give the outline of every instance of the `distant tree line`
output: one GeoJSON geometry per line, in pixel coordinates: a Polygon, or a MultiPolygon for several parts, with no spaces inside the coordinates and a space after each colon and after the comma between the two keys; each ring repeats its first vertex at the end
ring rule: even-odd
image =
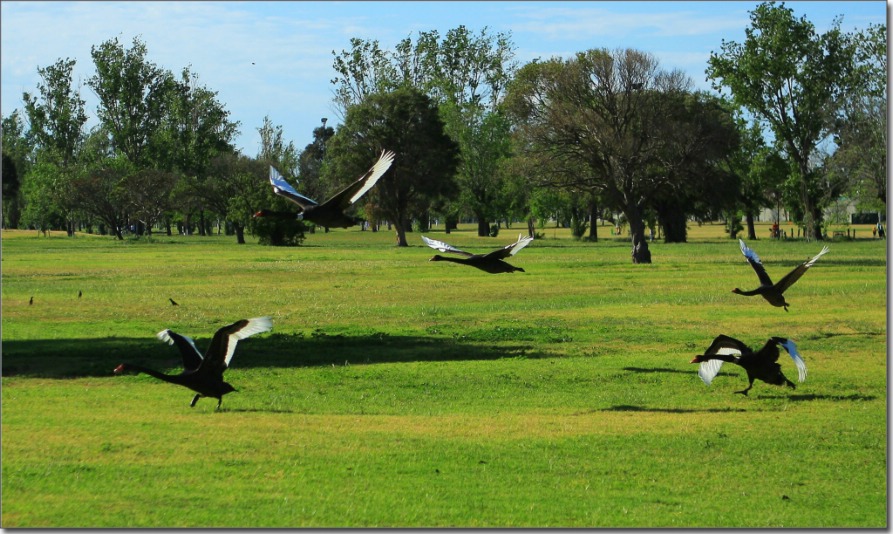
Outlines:
{"type": "Polygon", "coordinates": [[[137,37],[128,49],[114,38],[91,49],[95,72],[85,83],[98,96],[97,125],[88,131],[85,104],[71,78],[75,62],[67,58],[37,70],[41,80],[34,91],[23,93],[24,108],[2,118],[4,227],[96,232],[123,239],[126,234],[227,232],[242,244],[247,230],[269,244],[298,244],[312,228],[295,221],[253,219],[260,208],[293,209],[272,193],[266,178],[272,164],[306,196],[323,200],[365,171],[384,148],[396,151],[395,164],[358,207],[373,232],[383,223],[395,232],[397,245],[407,246],[407,232],[427,230],[435,219],[449,232],[461,220],[477,220],[479,236],[496,235],[500,227],[522,222],[530,234],[549,221],[570,227],[576,237],[598,240],[598,219],[628,226],[633,263],[651,263],[648,241],[657,233],[666,242],[685,242],[688,221],[727,220],[730,236],[744,229],[753,240],[755,216],[764,208],[787,209],[809,238],[823,239],[823,210],[843,196],[855,200],[864,211],[886,210],[886,28],[877,25],[851,34],[841,32],[839,18],[824,35],[783,5],[768,1],[754,9],[744,42],[723,42],[710,58],[706,74],[716,92],[697,91],[682,71],[663,68],[652,54],[629,48],[585,50],[566,58],[537,59],[519,67],[510,34],[456,28],[443,35],[434,30],[407,37],[388,50],[375,40],[351,39],[349,49],[334,53],[334,103],[343,120],[337,130],[322,123],[305,149],[299,151],[268,115],[257,129],[261,147],[255,156],[240,154],[232,144],[240,129],[213,90],[203,86],[188,66],[177,75],[150,62],[145,44],[137,37]]]}

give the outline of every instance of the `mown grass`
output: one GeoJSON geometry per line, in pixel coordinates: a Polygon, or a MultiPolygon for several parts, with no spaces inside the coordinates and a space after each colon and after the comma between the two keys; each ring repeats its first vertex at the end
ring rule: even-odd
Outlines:
{"type": "MultiPolygon", "coordinates": [[[[832,242],[830,252],[789,291],[790,313],[731,293],[733,287],[752,288],[757,280],[733,241],[723,238],[720,226],[692,226],[690,244],[652,244],[654,265],[631,265],[628,243],[602,233],[600,243],[577,242],[553,228],[510,261],[528,272],[499,275],[425,261],[434,253],[414,237],[406,250],[393,247],[393,235],[349,230],[309,235],[305,247],[286,249],[234,244],[234,237],[164,237],[120,243],[94,236],[36,238],[35,233],[3,232],[2,522],[4,527],[355,527],[369,526],[572,527],[885,527],[887,514],[886,401],[886,242],[867,239],[832,242]],[[153,338],[164,327],[192,336],[203,349],[218,326],[260,314],[274,317],[274,331],[242,341],[226,378],[241,391],[226,396],[220,413],[208,399],[189,409],[191,392],[141,375],[112,377],[113,366],[127,360],[173,371],[179,363],[176,351],[153,338]],[[728,368],[707,388],[688,361],[721,332],[759,346],[770,334],[795,338],[809,366],[809,378],[794,391],[757,383],[748,398],[732,393],[747,383],[741,370],[728,368]]],[[[761,240],[751,243],[775,278],[818,251],[818,243],[761,240]]],[[[514,237],[509,229],[496,239],[479,238],[466,228],[449,235],[431,234],[467,250],[489,251],[514,237]]],[[[795,374],[789,361],[781,361],[789,378],[795,374]]]]}

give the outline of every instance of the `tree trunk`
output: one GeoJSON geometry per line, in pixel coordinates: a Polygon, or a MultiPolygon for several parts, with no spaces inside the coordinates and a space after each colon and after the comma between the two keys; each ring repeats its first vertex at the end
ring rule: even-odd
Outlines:
{"type": "Polygon", "coordinates": [[[489,223],[486,218],[478,214],[477,213],[478,225],[478,237],[488,237],[490,234],[490,227],[489,223]]]}
{"type": "Polygon", "coordinates": [[[528,217],[527,222],[528,236],[532,238],[535,234],[535,219],[532,217],[528,217]]]}
{"type": "Polygon", "coordinates": [[[592,242],[598,242],[597,224],[598,214],[598,209],[597,204],[594,199],[590,199],[589,206],[589,214],[590,234],[588,240],[592,242]]]}
{"type": "Polygon", "coordinates": [[[821,233],[816,231],[815,205],[808,191],[810,173],[807,159],[800,157],[798,153],[796,156],[800,177],[800,194],[803,211],[804,236],[807,241],[814,239],[821,240],[822,238],[821,233]]]}
{"type": "Polygon", "coordinates": [[[755,230],[754,215],[751,210],[746,210],[745,216],[749,240],[755,240],[757,239],[755,230]]]}
{"type": "Polygon", "coordinates": [[[638,207],[633,206],[629,206],[624,210],[629,226],[632,248],[631,255],[633,264],[648,264],[652,263],[651,256],[645,233],[645,225],[638,207]]]}
{"type": "Polygon", "coordinates": [[[392,224],[396,234],[396,246],[401,247],[407,247],[408,245],[406,238],[406,232],[404,223],[399,218],[392,224]]]}
{"type": "Polygon", "coordinates": [[[244,231],[244,225],[242,224],[234,223],[234,227],[237,240],[237,244],[245,244],[244,231]]]}

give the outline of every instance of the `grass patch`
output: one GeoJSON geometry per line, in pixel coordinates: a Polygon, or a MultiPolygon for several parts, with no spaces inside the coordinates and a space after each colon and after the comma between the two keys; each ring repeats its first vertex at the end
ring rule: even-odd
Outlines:
{"type": "MultiPolygon", "coordinates": [[[[867,239],[840,241],[787,294],[790,313],[730,292],[757,284],[752,270],[719,225],[692,226],[689,244],[652,243],[653,265],[631,265],[627,241],[609,237],[595,243],[574,241],[564,229],[551,229],[512,260],[527,272],[493,276],[462,266],[427,262],[433,252],[414,237],[409,248],[394,248],[391,234],[349,230],[312,234],[299,249],[236,245],[233,237],[161,237],[121,243],[93,236],[37,238],[32,232],[3,231],[2,524],[11,527],[886,527],[886,242],[867,239]],[[207,398],[189,409],[192,392],[142,375],[113,377],[111,370],[124,360],[173,371],[180,365],[177,352],[153,338],[164,327],[192,337],[204,349],[216,329],[238,318],[272,315],[274,331],[242,341],[226,378],[240,390],[225,397],[219,413],[207,398]],[[809,380],[793,391],[757,383],[748,398],[731,393],[747,385],[743,371],[728,365],[708,388],[688,361],[721,332],[760,346],[771,334],[795,338],[809,367],[809,380]]],[[[818,251],[817,243],[760,240],[752,245],[776,278],[818,251]]],[[[492,250],[509,238],[478,238],[469,226],[447,236],[435,230],[430,234],[471,252],[492,250]]],[[[789,360],[781,363],[789,377],[795,374],[789,360]]]]}

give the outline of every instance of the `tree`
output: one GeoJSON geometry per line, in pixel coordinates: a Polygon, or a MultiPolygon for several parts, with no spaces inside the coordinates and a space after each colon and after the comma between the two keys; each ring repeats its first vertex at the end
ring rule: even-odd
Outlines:
{"type": "MultiPolygon", "coordinates": [[[[442,37],[436,30],[419,32],[414,43],[411,36],[401,40],[392,51],[383,50],[377,41],[351,40],[351,49],[336,56],[334,67],[338,75],[332,82],[336,85],[336,105],[345,110],[375,92],[388,92],[400,87],[412,87],[429,96],[439,105],[449,134],[459,145],[461,160],[457,176],[462,195],[462,205],[471,209],[478,221],[478,232],[482,237],[490,234],[490,221],[501,215],[500,207],[510,203],[501,196],[505,189],[501,175],[494,171],[508,154],[510,125],[497,111],[497,107],[514,72],[514,47],[509,33],[490,34],[485,26],[477,35],[463,25],[450,30],[442,37]]],[[[440,209],[454,213],[454,208],[444,205],[440,209]]]]}
{"type": "Polygon", "coordinates": [[[298,157],[298,173],[302,193],[312,199],[325,199],[329,190],[322,181],[321,177],[326,153],[326,145],[335,132],[333,128],[325,126],[325,118],[322,126],[315,128],[312,133],[313,141],[305,147],[298,157]]]}
{"type": "Polygon", "coordinates": [[[38,147],[47,153],[65,169],[73,162],[79,145],[82,141],[84,124],[87,120],[84,101],[72,86],[72,71],[76,61],[69,59],[59,59],[55,64],[44,68],[37,68],[42,81],[38,83],[38,96],[27,92],[22,94],[33,138],[38,147]]]}
{"type": "Polygon", "coordinates": [[[106,227],[109,232],[113,233],[118,240],[123,240],[123,234],[127,221],[127,209],[130,201],[126,184],[127,179],[135,170],[132,164],[123,155],[118,157],[104,160],[96,164],[83,167],[77,175],[71,179],[73,200],[87,213],[101,221],[106,227]]]}
{"type": "Polygon", "coordinates": [[[147,233],[151,235],[153,226],[162,219],[165,212],[171,209],[171,194],[179,177],[173,172],[152,168],[142,168],[126,175],[122,181],[127,213],[135,219],[141,222],[147,233]]]}
{"type": "Polygon", "coordinates": [[[667,102],[665,119],[655,126],[654,134],[664,140],[656,151],[657,160],[648,166],[646,173],[653,175],[651,181],[656,185],[649,204],[664,231],[664,241],[668,243],[686,242],[687,236],[687,222],[689,218],[707,219],[734,205],[739,184],[736,176],[721,166],[727,157],[740,144],[739,132],[732,115],[723,101],[712,95],[702,92],[663,95],[667,102]]]}
{"type": "Polygon", "coordinates": [[[835,104],[844,91],[852,64],[852,52],[839,28],[840,20],[836,20],[828,32],[819,35],[805,17],[796,20],[792,10],[766,1],[750,13],[751,26],[745,30],[746,35],[744,43],[723,40],[720,53],[711,53],[706,74],[716,90],[729,89],[734,102],[768,123],[778,142],[783,145],[796,170],[807,239],[821,239],[821,233],[816,231],[821,215],[821,206],[817,204],[816,187],[817,177],[811,166],[818,144],[830,135],[834,127],[835,104]]]}
{"type": "Polygon", "coordinates": [[[828,160],[829,172],[849,180],[850,195],[858,200],[863,207],[885,212],[887,197],[887,69],[886,26],[872,25],[868,29],[858,32],[853,38],[856,62],[850,90],[843,94],[840,101],[841,115],[838,119],[835,140],[837,149],[828,160]]]}
{"type": "Polygon", "coordinates": [[[331,182],[343,186],[365,172],[384,148],[396,152],[395,162],[367,196],[377,198],[381,212],[394,224],[398,246],[407,246],[405,234],[411,226],[412,215],[426,211],[434,198],[454,196],[457,192],[453,177],[457,167],[458,147],[446,133],[436,105],[427,96],[412,88],[401,88],[391,92],[369,95],[363,102],[348,109],[344,122],[327,144],[328,159],[322,175],[331,182]]]}
{"type": "Polygon", "coordinates": [[[3,225],[9,228],[18,228],[22,209],[22,186],[31,166],[33,151],[33,142],[25,129],[20,110],[15,110],[2,120],[2,143],[3,168],[2,175],[2,191],[3,225]]]}
{"type": "Polygon", "coordinates": [[[97,114],[99,119],[111,136],[114,148],[137,166],[145,166],[155,158],[162,157],[162,139],[159,135],[170,111],[171,100],[170,95],[175,86],[174,75],[147,60],[147,46],[136,36],[130,49],[125,49],[116,38],[91,47],[91,53],[97,72],[86,81],[99,99],[97,114]]]}
{"type": "Polygon", "coordinates": [[[77,207],[63,193],[70,189],[63,179],[70,175],[79,147],[83,140],[83,127],[87,120],[84,101],[72,86],[72,71],[76,61],[69,59],[60,59],[54,65],[37,69],[42,81],[38,83],[38,96],[26,92],[22,94],[30,126],[30,133],[38,151],[38,157],[59,167],[58,187],[53,190],[57,206],[64,211],[67,222],[67,232],[69,236],[74,236],[75,224],[73,217],[77,207]]]}
{"type": "Polygon", "coordinates": [[[597,195],[607,205],[624,213],[629,223],[633,263],[651,263],[651,256],[645,235],[644,213],[652,196],[674,177],[668,173],[649,173],[649,166],[660,163],[661,153],[668,141],[652,133],[662,130],[677,95],[687,91],[691,83],[680,71],[663,71],[653,56],[633,49],[617,50],[596,49],[578,53],[569,60],[555,59],[544,62],[535,61],[522,67],[509,88],[505,104],[515,122],[520,145],[535,167],[553,172],[539,174],[536,184],[597,195]]]}

